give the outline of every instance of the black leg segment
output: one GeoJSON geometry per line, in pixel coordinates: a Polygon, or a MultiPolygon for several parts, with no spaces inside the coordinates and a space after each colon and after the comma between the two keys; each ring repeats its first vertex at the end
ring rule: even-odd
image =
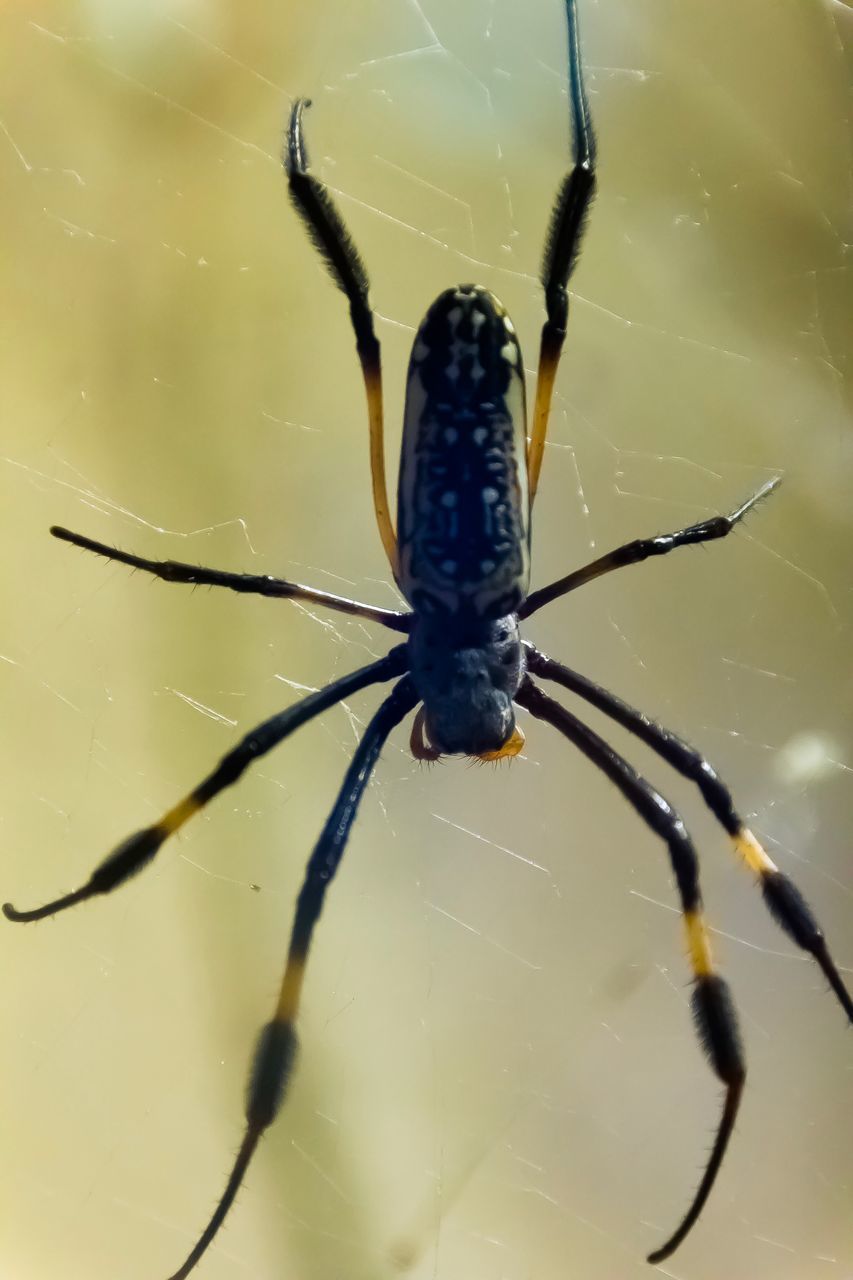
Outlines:
{"type": "Polygon", "coordinates": [[[57,538],[106,558],[149,573],[162,580],[175,583],[224,587],[242,594],[256,594],[271,598],[304,601],[381,624],[397,632],[408,632],[410,625],[410,615],[404,612],[385,610],[299,584],[265,575],[244,574],[218,570],[176,561],[158,561],[147,559],[97,541],[59,526],[52,526],[50,532],[57,538]]]}
{"type": "Polygon", "coordinates": [[[368,408],[372,486],[375,512],[379,533],[395,577],[398,565],[397,543],[388,503],[385,473],[382,377],[380,344],[376,336],[373,315],[369,300],[369,282],[366,268],[339,212],[323,183],[307,171],[309,163],[303,132],[302,114],[311,101],[297,98],[292,108],[283,157],[292,200],[334,281],[347,297],[365,386],[368,408]]]}
{"type": "Polygon", "coordinates": [[[302,118],[305,108],[311,106],[310,99],[298,99],[294,102],[288,128],[284,157],[284,164],[294,205],[303,220],[311,239],[323,258],[333,279],[348,299],[359,355],[363,360],[379,365],[379,345],[374,332],[373,317],[369,301],[369,280],[367,270],[339,212],[321,181],[308,172],[309,162],[304,138],[302,118]]]}
{"type": "Polygon", "coordinates": [[[641,562],[652,557],[664,555],[679,547],[708,542],[727,536],[749,511],[776,489],[781,481],[778,476],[763,485],[748,499],[728,515],[719,515],[674,532],[649,538],[633,540],[558,580],[530,594],[519,609],[519,618],[525,619],[546,605],[583,585],[616,569],[641,562]]]}
{"type": "Polygon", "coordinates": [[[697,785],[709,809],[731,838],[735,851],[745,866],[757,876],[766,904],[777,922],[795,943],[814,957],[849,1018],[853,1023],[853,1003],[827,947],[822,931],[797,887],[772,861],[736,809],[731,793],[714,768],[695,747],[597,684],[525,643],[528,670],[577,694],[639,738],[683,776],[697,785]]]}
{"type": "Polygon", "coordinates": [[[7,919],[17,922],[29,922],[50,916],[90,898],[110,892],[143,869],[153,858],[163,843],[222,790],[233,784],[254,761],[271,750],[307,721],[366,686],[391,679],[407,669],[406,646],[395,646],[386,657],[334,682],[267,720],[253,730],[223,758],[210,775],[156,823],[135,833],[119,844],[95,870],[86,884],[79,889],[35,909],[21,911],[6,902],[2,909],[7,919]]]}
{"type": "Polygon", "coordinates": [[[515,700],[536,717],[554,726],[609,778],[650,829],[666,843],[680,897],[689,956],[695,981],[692,1007],[697,1033],[713,1069],[725,1088],[723,1111],[708,1162],[687,1213],[666,1243],[648,1258],[658,1263],[675,1251],[697,1220],[715,1182],[732,1133],[743,1090],[746,1071],[734,1007],[727,984],[715,971],[703,912],[696,851],[679,815],[644,778],[598,735],[538,688],[528,675],[515,700]]]}
{"type": "Polygon", "coordinates": [[[546,320],[542,328],[534,410],[528,453],[528,481],[531,502],[536,493],[543,458],[555,378],[567,330],[569,301],[567,287],[580,251],[587,215],[595,193],[596,181],[595,167],[596,145],[584,80],[580,49],[576,0],[566,0],[566,18],[568,42],[569,97],[574,166],[563,179],[556,194],[545,244],[540,276],[545,296],[546,320]]]}
{"type": "Polygon", "coordinates": [[[357,813],[357,809],[382,748],[390,732],[417,703],[418,697],[408,676],[399,682],[368,724],[351,763],[335,803],[307,865],[303,886],[298,896],[287,961],[273,1018],[260,1030],[247,1090],[245,1134],[225,1189],[208,1224],[186,1261],[169,1280],[185,1280],[214,1238],[232,1204],[261,1135],[274,1120],[284,1100],[297,1051],[295,1026],[311,938],[328,888],[340,864],[357,813]]]}

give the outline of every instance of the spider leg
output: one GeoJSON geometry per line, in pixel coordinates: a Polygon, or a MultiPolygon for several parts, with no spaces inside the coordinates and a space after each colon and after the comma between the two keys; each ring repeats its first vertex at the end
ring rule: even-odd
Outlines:
{"type": "Polygon", "coordinates": [[[519,617],[524,619],[551,602],[583,585],[616,569],[643,561],[651,557],[664,555],[679,547],[712,541],[727,536],[749,511],[781,484],[781,477],[774,477],[763,485],[743,503],[728,515],[718,515],[671,533],[632,541],[612,551],[558,580],[530,594],[519,609],[519,617]]]}
{"type": "Polygon", "coordinates": [[[385,658],[365,666],[313,693],[259,725],[242,739],[198,786],[152,825],[139,830],[123,841],[96,867],[88,882],[78,889],[35,909],[20,911],[9,903],[4,904],[2,910],[7,919],[17,922],[30,922],[50,916],[95,896],[108,893],[142,870],[154,857],[168,837],[180,830],[188,820],[224,789],[238,780],[247,767],[312,718],[366,686],[398,676],[407,670],[406,646],[394,646],[385,658]]]}
{"type": "Polygon", "coordinates": [[[297,1039],[295,1029],[305,968],[314,927],[322,909],[325,893],[340,864],[362,795],[388,735],[419,700],[409,677],[400,681],[370,721],[354,755],[337,798],[309,860],[295,909],[287,960],[275,1012],[259,1033],[247,1091],[245,1135],[224,1191],[205,1230],[187,1258],[170,1280],[185,1280],[216,1235],[236,1195],[261,1135],[276,1117],[284,1099],[297,1050],[297,1039]]]}
{"type": "Polygon", "coordinates": [[[586,93],[579,43],[576,0],[565,0],[568,37],[569,95],[573,146],[573,167],[560,183],[553,207],[540,276],[545,295],[546,320],[542,328],[532,429],[528,449],[529,496],[532,503],[536,492],[542,463],[555,378],[565,338],[568,315],[567,285],[579,253],[588,211],[595,192],[596,181],[595,170],[596,143],[586,93]]]}
{"type": "Polygon", "coordinates": [[[245,594],[258,594],[268,597],[306,601],[344,613],[380,623],[393,630],[409,631],[409,615],[404,612],[385,610],[298,584],[264,575],[243,574],[217,570],[175,561],[155,561],[140,557],[57,526],[52,526],[50,531],[53,536],[113,561],[117,561],[145,571],[166,581],[197,585],[220,586],[245,594]]]}
{"type": "Polygon", "coordinates": [[[307,171],[309,162],[303,135],[302,115],[311,100],[300,98],[294,102],[289,123],[283,158],[293,204],[305,223],[311,239],[323,258],[334,281],[347,297],[367,396],[373,500],[380,536],[393,573],[397,577],[398,559],[397,542],[389,509],[385,473],[381,352],[369,300],[369,280],[366,268],[340,214],[323,183],[307,171]]]}
{"type": "Polygon", "coordinates": [[[525,643],[528,670],[577,694],[639,738],[683,776],[697,785],[709,809],[731,838],[736,852],[745,864],[757,877],[767,906],[776,921],[794,942],[814,957],[849,1018],[853,1023],[853,1001],[828,950],[822,930],[794,882],[777,868],[736,810],[731,793],[713,767],[699,751],[670,730],[662,726],[599,685],[525,643]]]}
{"type": "Polygon", "coordinates": [[[691,1007],[698,1036],[714,1071],[726,1089],[721,1119],[711,1153],[696,1193],[681,1223],[665,1244],[649,1255],[649,1261],[656,1264],[672,1254],[693,1227],[713,1187],[734,1127],[744,1085],[746,1071],[734,1006],[727,983],[715,971],[702,907],[696,851],[679,815],[641,775],[598,735],[540,689],[527,677],[516,696],[516,702],[560,731],[610,779],[650,829],[666,843],[680,897],[689,955],[695,981],[691,1007]]]}

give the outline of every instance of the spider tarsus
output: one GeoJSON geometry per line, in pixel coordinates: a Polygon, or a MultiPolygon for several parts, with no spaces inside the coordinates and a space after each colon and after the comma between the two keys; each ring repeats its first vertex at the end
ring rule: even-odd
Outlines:
{"type": "Polygon", "coordinates": [[[282,152],[282,160],[286,175],[289,179],[292,173],[301,171],[305,163],[302,145],[301,116],[306,104],[306,98],[297,97],[292,104],[284,146],[282,152]]]}
{"type": "Polygon", "coordinates": [[[12,922],[32,922],[52,916],[94,896],[107,893],[141,870],[154,856],[169,833],[153,825],[135,833],[117,846],[92,873],[89,880],[84,886],[40,907],[21,912],[10,903],[3,904],[2,910],[5,917],[12,922]]]}
{"type": "Polygon", "coordinates": [[[58,525],[52,525],[49,530],[50,534],[56,538],[82,549],[87,550],[110,559],[120,558],[121,553],[117,553],[117,549],[58,525]]]}
{"type": "Polygon", "coordinates": [[[266,1128],[273,1122],[284,1099],[298,1048],[296,1033],[292,1023],[274,1019],[263,1026],[259,1035],[248,1084],[246,1106],[247,1125],[245,1134],[224,1190],[206,1227],[182,1266],[169,1280],[185,1280],[216,1236],[239,1190],[259,1140],[266,1128]]]}
{"type": "Polygon", "coordinates": [[[727,518],[730,525],[738,523],[746,514],[769,496],[782,482],[782,476],[777,475],[766,482],[739,507],[734,510],[727,518]]]}
{"type": "Polygon", "coordinates": [[[664,1245],[648,1255],[647,1261],[655,1266],[676,1251],[697,1221],[716,1181],[736,1120],[746,1076],[746,1069],[734,1005],[728,984],[718,974],[706,974],[698,979],[692,997],[692,1012],[698,1036],[715,1073],[726,1087],[723,1111],[709,1159],[694,1198],[676,1230],[664,1245]]]}
{"type": "Polygon", "coordinates": [[[82,888],[72,892],[37,908],[21,911],[16,908],[10,903],[3,904],[2,910],[5,917],[9,920],[15,922],[32,922],[47,918],[56,914],[85,900],[92,895],[93,890],[87,885],[82,888]]]}
{"type": "Polygon", "coordinates": [[[100,542],[62,526],[54,525],[49,528],[50,534],[56,538],[83,549],[111,558],[115,558],[116,548],[100,542]]]}
{"type": "Polygon", "coordinates": [[[236,1196],[263,1130],[250,1127],[246,1131],[224,1191],[205,1230],[180,1268],[167,1279],[169,1280],[186,1280],[215,1237],[236,1196]]]}
{"type": "Polygon", "coordinates": [[[662,1246],[647,1255],[647,1262],[656,1265],[671,1256],[679,1247],[694,1226],[710,1194],[723,1160],[729,1141],[733,1132],[743,1092],[744,1076],[727,1087],[722,1116],[708,1163],[691,1205],[676,1230],[662,1246]]]}
{"type": "Polygon", "coordinates": [[[853,1000],[836,967],[828,951],[825,942],[821,941],[813,952],[816,961],[820,967],[831,988],[838,998],[849,1021],[853,1026],[853,1000]]]}

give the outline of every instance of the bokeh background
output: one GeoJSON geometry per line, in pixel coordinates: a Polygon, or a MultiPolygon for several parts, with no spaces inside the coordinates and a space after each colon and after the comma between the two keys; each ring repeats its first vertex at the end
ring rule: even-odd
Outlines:
{"type": "MultiPolygon", "coordinates": [[[[559,0],[251,2],[5,2],[0,13],[2,556],[1,897],[29,906],[79,883],[116,840],[161,813],[257,720],[384,650],[390,637],[313,609],[159,584],[50,540],[54,521],[150,555],[294,577],[388,606],[396,602],[370,510],[363,394],[345,309],[288,205],[277,153],[291,97],[310,92],[309,146],[369,263],[385,361],[391,475],[411,336],[432,296],[454,281],[478,279],[510,307],[532,373],[542,312],[536,275],[548,209],[568,153],[564,34],[559,0]]],[[[583,2],[583,42],[600,149],[600,191],[580,268],[536,518],[534,575],[538,585],[631,536],[668,530],[735,504],[775,473],[783,487],[731,540],[611,576],[536,617],[528,631],[540,643],[705,747],[772,853],[814,903],[849,980],[853,963],[851,678],[853,455],[850,414],[850,8],[811,0],[583,2]]],[[[401,1274],[423,1280],[633,1280],[687,1203],[718,1115],[718,1091],[691,1033],[685,960],[665,853],[611,788],[546,727],[529,725],[525,757],[506,769],[415,765],[401,729],[385,753],[315,941],[301,1024],[303,1051],[289,1104],[261,1151],[225,1229],[197,1273],[209,1280],[377,1280],[401,1274]]],[[[315,722],[215,804],[122,893],[35,928],[2,927],[0,1274],[19,1280],[156,1280],[174,1271],[209,1214],[237,1144],[249,1047],[273,1000],[303,865],[377,692],[315,722]]],[[[752,1073],[735,1142],[703,1222],[662,1273],[686,1280],[848,1280],[853,1275],[850,1036],[819,975],[776,930],[696,794],[623,734],[609,732],[684,811],[699,843],[718,953],[739,1000],[752,1073]]]]}

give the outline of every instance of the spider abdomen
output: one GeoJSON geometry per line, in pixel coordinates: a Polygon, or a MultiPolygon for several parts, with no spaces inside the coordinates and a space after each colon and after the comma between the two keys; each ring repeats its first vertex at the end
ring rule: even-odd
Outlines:
{"type": "Polygon", "coordinates": [[[526,423],[524,373],[519,344],[511,321],[494,295],[480,286],[462,285],[443,292],[431,306],[415,337],[408,373],[398,496],[399,584],[414,609],[491,618],[515,612],[526,593],[529,575],[529,505],[526,464],[526,423]]]}

